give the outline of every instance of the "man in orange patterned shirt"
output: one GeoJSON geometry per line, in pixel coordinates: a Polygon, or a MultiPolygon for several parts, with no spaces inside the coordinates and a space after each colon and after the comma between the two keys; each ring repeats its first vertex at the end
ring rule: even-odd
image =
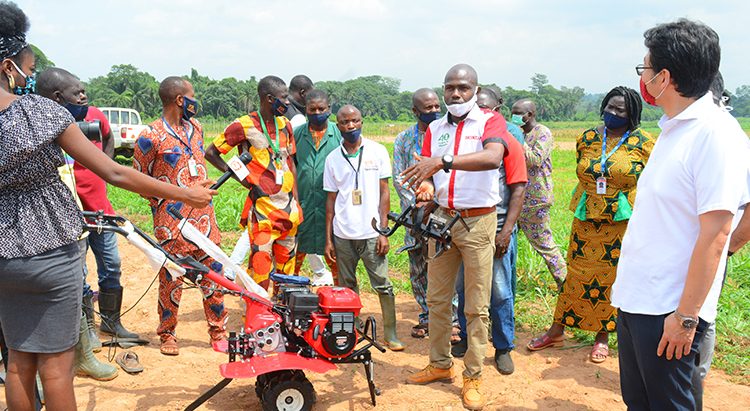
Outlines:
{"type": "Polygon", "coordinates": [[[268,288],[270,272],[274,271],[285,274],[293,274],[295,266],[296,234],[298,226],[302,220],[302,211],[298,204],[296,181],[296,169],[292,156],[297,153],[291,125],[284,115],[289,104],[288,89],[284,81],[275,76],[266,76],[258,82],[258,92],[260,99],[260,110],[245,115],[233,121],[224,131],[206,150],[206,159],[221,171],[227,171],[228,167],[220,155],[225,154],[246,141],[253,160],[247,166],[250,173],[243,184],[250,190],[241,221],[244,227],[250,217],[249,233],[251,245],[250,267],[253,279],[264,288],[268,288]]]}
{"type": "MultiPolygon", "coordinates": [[[[159,180],[180,186],[209,185],[204,155],[202,126],[193,116],[197,110],[197,103],[194,99],[194,89],[188,81],[178,77],[168,77],[160,84],[159,93],[163,106],[163,114],[161,118],[153,122],[140,135],[135,146],[133,166],[138,170],[159,180]]],[[[183,238],[178,228],[178,221],[167,213],[168,208],[176,209],[215,244],[221,243],[212,203],[201,209],[196,209],[180,202],[174,202],[158,198],[148,198],[152,211],[155,237],[169,253],[181,255],[188,255],[217,272],[221,272],[222,266],[192,243],[183,238]]],[[[156,332],[160,335],[162,355],[175,355],[179,353],[175,332],[183,282],[182,278],[172,278],[163,267],[159,273],[159,297],[158,308],[160,324],[156,332]]],[[[213,291],[214,283],[205,278],[200,284],[203,290],[203,302],[211,342],[223,339],[225,334],[226,311],[224,307],[222,294],[213,291]]]]}

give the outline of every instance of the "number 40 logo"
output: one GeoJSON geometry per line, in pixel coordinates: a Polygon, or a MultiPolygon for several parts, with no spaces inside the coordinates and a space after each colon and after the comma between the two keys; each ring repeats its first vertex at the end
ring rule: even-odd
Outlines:
{"type": "Polygon", "coordinates": [[[448,145],[450,137],[449,133],[444,133],[438,137],[437,143],[438,147],[444,147],[448,145]]]}

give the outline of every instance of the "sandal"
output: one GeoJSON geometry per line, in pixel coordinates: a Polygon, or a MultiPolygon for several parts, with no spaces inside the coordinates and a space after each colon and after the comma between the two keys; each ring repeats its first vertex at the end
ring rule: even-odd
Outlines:
{"type": "Polygon", "coordinates": [[[160,350],[161,354],[170,356],[174,356],[179,355],[179,348],[176,340],[173,336],[161,342],[160,350]]]}
{"type": "Polygon", "coordinates": [[[452,327],[452,331],[450,341],[451,345],[453,345],[457,344],[462,341],[461,340],[460,333],[461,330],[459,326],[455,325],[452,327]]]}
{"type": "Polygon", "coordinates": [[[590,354],[590,358],[591,362],[596,363],[601,363],[605,361],[608,357],[609,353],[609,348],[607,343],[599,342],[595,342],[593,346],[592,350],[590,354]]]}
{"type": "Polygon", "coordinates": [[[116,358],[116,363],[126,372],[132,374],[136,374],[142,372],[144,369],[140,362],[137,354],[131,351],[124,351],[119,354],[116,358]]]}
{"type": "Polygon", "coordinates": [[[537,351],[542,350],[549,347],[562,347],[564,344],[564,336],[561,336],[555,339],[550,338],[546,333],[541,336],[532,339],[526,346],[529,351],[537,351]]]}
{"type": "Polygon", "coordinates": [[[426,323],[420,323],[420,324],[413,326],[411,332],[411,336],[414,338],[424,338],[428,336],[429,335],[429,331],[428,324],[426,323]]]}

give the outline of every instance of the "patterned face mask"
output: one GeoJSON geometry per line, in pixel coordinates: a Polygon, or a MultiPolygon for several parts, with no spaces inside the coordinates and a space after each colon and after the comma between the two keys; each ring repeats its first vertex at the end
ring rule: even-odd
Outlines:
{"type": "Polygon", "coordinates": [[[16,69],[24,78],[25,84],[23,87],[19,86],[15,86],[12,91],[15,94],[21,96],[34,93],[36,84],[35,75],[33,74],[27,76],[16,64],[12,59],[11,62],[16,69]]]}

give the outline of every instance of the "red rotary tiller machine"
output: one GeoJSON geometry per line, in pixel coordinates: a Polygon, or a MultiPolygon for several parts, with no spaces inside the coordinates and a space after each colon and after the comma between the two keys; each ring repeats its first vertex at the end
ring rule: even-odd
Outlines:
{"type": "MultiPolygon", "coordinates": [[[[265,410],[309,410],[317,399],[314,389],[304,371],[323,373],[336,369],[338,364],[363,363],[373,406],[379,393],[374,383],[374,366],[370,351],[371,347],[386,352],[377,342],[375,319],[370,315],[360,328],[356,326],[362,305],[359,296],[347,287],[320,287],[313,291],[308,278],[273,274],[272,279],[280,288],[274,299],[265,298],[203,265],[191,257],[178,257],[169,253],[146,234],[123,217],[85,211],[87,229],[94,231],[112,231],[124,236],[148,255],[154,268],[165,266],[173,276],[182,275],[197,286],[202,279],[208,278],[221,288],[220,292],[242,298],[246,306],[243,319],[243,326],[238,332],[230,332],[228,340],[214,345],[213,349],[228,354],[228,362],[219,366],[223,379],[188,406],[185,410],[194,410],[229,384],[234,379],[256,377],[255,391],[265,410]]],[[[174,208],[170,212],[177,220],[186,221],[174,208]]],[[[209,252],[217,261],[222,260],[209,252]]]]}

